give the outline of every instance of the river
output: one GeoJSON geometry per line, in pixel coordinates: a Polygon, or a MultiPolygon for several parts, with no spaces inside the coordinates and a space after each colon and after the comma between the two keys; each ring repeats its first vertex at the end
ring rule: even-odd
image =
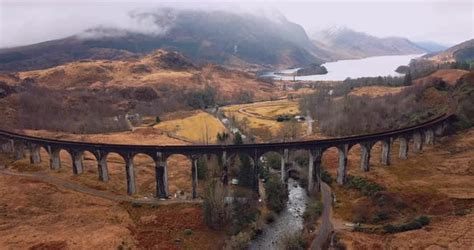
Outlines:
{"type": "MultiPolygon", "coordinates": [[[[333,62],[329,62],[322,65],[326,67],[328,71],[328,74],[320,75],[298,76],[297,75],[296,80],[323,81],[342,81],[349,77],[352,78],[386,76],[398,76],[402,75],[394,71],[399,65],[408,65],[411,59],[413,59],[422,56],[422,54],[413,54],[411,55],[379,56],[360,59],[342,60],[333,62]]],[[[286,76],[278,75],[273,72],[265,75],[267,76],[271,76],[276,79],[287,80],[293,80],[293,76],[286,76]]],[[[285,69],[278,72],[287,73],[292,73],[298,69],[285,69]]]]}
{"type": "Polygon", "coordinates": [[[303,216],[308,198],[306,191],[296,180],[289,178],[288,181],[288,185],[289,197],[286,206],[283,211],[282,210],[273,223],[269,224],[264,230],[251,244],[250,249],[277,249],[282,238],[286,235],[290,235],[299,232],[303,229],[303,216]]]}

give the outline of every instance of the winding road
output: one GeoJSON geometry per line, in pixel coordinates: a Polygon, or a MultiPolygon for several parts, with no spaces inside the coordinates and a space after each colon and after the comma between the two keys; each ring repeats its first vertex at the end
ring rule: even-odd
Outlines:
{"type": "Polygon", "coordinates": [[[321,187],[323,206],[323,212],[321,218],[321,223],[318,234],[314,241],[312,243],[310,249],[322,249],[327,247],[328,241],[334,229],[333,225],[331,221],[332,213],[332,192],[330,187],[326,183],[322,182],[321,187]]]}

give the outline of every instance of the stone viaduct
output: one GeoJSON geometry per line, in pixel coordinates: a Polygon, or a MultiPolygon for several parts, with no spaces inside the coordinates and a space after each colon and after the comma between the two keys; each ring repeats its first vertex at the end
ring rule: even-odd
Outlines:
{"type": "Polygon", "coordinates": [[[193,198],[197,197],[197,165],[198,158],[204,155],[215,155],[222,158],[222,180],[225,186],[228,182],[227,173],[230,158],[239,154],[247,154],[253,161],[253,189],[258,192],[259,184],[259,159],[267,152],[278,152],[281,157],[281,180],[286,181],[286,168],[291,153],[297,150],[306,150],[309,155],[308,192],[320,190],[322,157],[325,151],[331,148],[337,148],[338,154],[337,183],[342,185],[346,182],[348,163],[348,152],[355,145],[359,144],[361,149],[360,168],[364,171],[370,171],[369,163],[371,156],[371,149],[378,142],[382,142],[381,164],[390,166],[392,145],[395,140],[399,139],[399,158],[404,159],[408,157],[409,143],[414,144],[410,147],[415,154],[421,152],[424,144],[434,144],[436,136],[442,135],[449,124],[453,119],[455,115],[444,114],[435,118],[417,125],[373,134],[331,139],[289,142],[234,145],[195,145],[163,146],[104,144],[67,141],[33,137],[0,130],[1,150],[5,152],[12,152],[17,160],[25,158],[25,152],[29,152],[31,164],[41,163],[40,148],[44,148],[50,156],[50,168],[56,170],[61,167],[60,150],[66,150],[71,156],[73,174],[77,175],[83,173],[83,156],[86,151],[90,152],[96,157],[99,179],[105,182],[109,180],[107,161],[108,153],[118,153],[124,160],[128,194],[133,195],[136,191],[135,174],[133,162],[134,155],[143,154],[150,156],[155,161],[156,189],[156,197],[163,198],[168,198],[167,158],[175,153],[187,156],[192,162],[191,177],[193,198]]]}

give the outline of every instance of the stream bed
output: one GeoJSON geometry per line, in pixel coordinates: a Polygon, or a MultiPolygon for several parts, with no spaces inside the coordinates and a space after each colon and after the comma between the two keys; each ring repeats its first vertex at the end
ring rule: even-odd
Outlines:
{"type": "Polygon", "coordinates": [[[303,215],[308,197],[306,191],[296,180],[289,178],[288,183],[289,198],[283,211],[280,212],[274,222],[268,225],[264,230],[250,245],[250,249],[278,249],[281,241],[284,236],[296,233],[303,229],[303,215]]]}

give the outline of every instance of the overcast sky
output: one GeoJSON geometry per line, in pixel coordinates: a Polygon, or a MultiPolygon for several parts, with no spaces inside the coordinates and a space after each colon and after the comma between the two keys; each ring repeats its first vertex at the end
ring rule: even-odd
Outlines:
{"type": "Polygon", "coordinates": [[[310,34],[313,30],[339,26],[343,26],[378,36],[403,36],[415,41],[433,41],[450,45],[474,38],[474,0],[382,0],[374,1],[349,0],[279,1],[274,0],[240,1],[195,1],[188,0],[178,1],[134,0],[136,1],[108,0],[97,1],[89,0],[0,0],[0,47],[7,47],[30,44],[64,37],[76,34],[90,27],[101,26],[123,27],[128,29],[139,30],[147,27],[139,27],[149,24],[135,23],[127,14],[132,10],[148,10],[155,7],[172,6],[180,8],[219,8],[255,12],[263,11],[267,13],[279,11],[284,14],[289,20],[301,24],[310,34]]]}

